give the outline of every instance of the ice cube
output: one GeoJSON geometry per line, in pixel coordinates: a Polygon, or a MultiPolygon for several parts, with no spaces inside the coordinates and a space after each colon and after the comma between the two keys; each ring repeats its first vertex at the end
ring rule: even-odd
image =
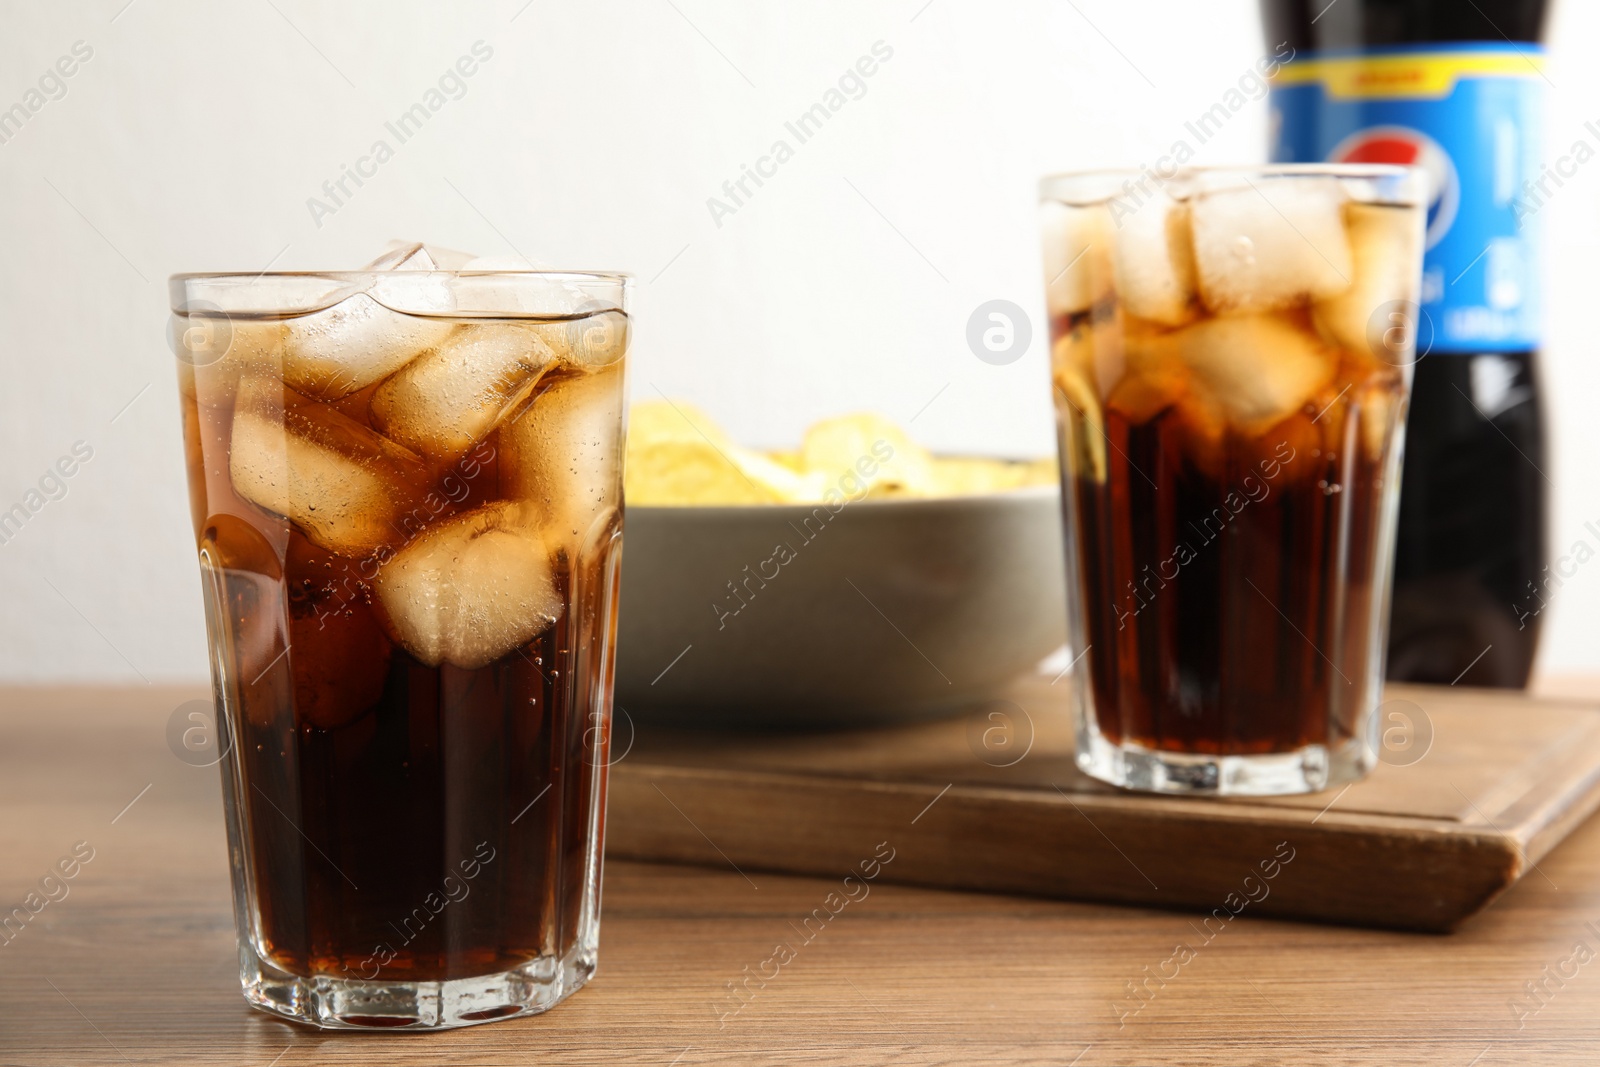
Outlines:
{"type": "Polygon", "coordinates": [[[1208,308],[1222,312],[1263,311],[1334,296],[1350,286],[1354,270],[1342,218],[1343,190],[1334,179],[1262,178],[1248,186],[1207,193],[1191,201],[1191,227],[1199,290],[1208,308]]]}
{"type": "Polygon", "coordinates": [[[1407,354],[1384,343],[1396,335],[1389,331],[1397,324],[1379,310],[1396,301],[1418,302],[1420,250],[1423,238],[1421,213],[1416,208],[1350,203],[1344,210],[1352,256],[1353,281],[1351,287],[1336,296],[1318,301],[1313,305],[1313,320],[1327,339],[1351,352],[1368,355],[1395,366],[1407,362],[1407,354]]]}
{"type": "Polygon", "coordinates": [[[472,253],[468,253],[420,242],[396,240],[390,243],[387,251],[362,269],[366,271],[426,271],[476,269],[470,265],[475,259],[472,253]]]}
{"type": "Polygon", "coordinates": [[[175,314],[173,320],[174,349],[181,363],[198,368],[214,367],[224,364],[241,365],[261,365],[277,357],[284,330],[282,320],[208,310],[185,314],[175,314]]]}
{"type": "Polygon", "coordinates": [[[330,407],[305,399],[269,377],[246,377],[240,384],[233,418],[229,468],[235,490],[248,501],[290,519],[313,543],[342,556],[362,557],[403,540],[412,527],[429,484],[429,471],[418,457],[330,407]]]}
{"type": "Polygon", "coordinates": [[[273,365],[280,357],[282,343],[287,332],[286,324],[281,320],[234,317],[229,324],[231,336],[224,360],[243,366],[260,366],[273,365]]]}
{"type": "Polygon", "coordinates": [[[1268,315],[1237,315],[1204,320],[1168,335],[1163,344],[1173,345],[1188,370],[1194,389],[1216,404],[1234,428],[1248,435],[1256,435],[1299,409],[1330,380],[1337,366],[1336,354],[1322,345],[1314,334],[1283,317],[1268,315]]]}
{"type": "Polygon", "coordinates": [[[492,432],[496,425],[532,392],[540,376],[555,360],[554,353],[532,326],[507,323],[466,324],[437,348],[418,357],[379,385],[371,397],[370,412],[375,426],[388,438],[433,459],[449,459],[458,456],[492,432]]]}
{"type": "Polygon", "coordinates": [[[193,395],[202,405],[231,406],[241,375],[252,373],[278,374],[281,357],[281,344],[285,331],[281,320],[248,319],[218,315],[209,317],[195,316],[188,319],[184,335],[185,358],[180,360],[187,395],[193,395]]]}
{"type": "Polygon", "coordinates": [[[1138,376],[1128,376],[1113,389],[1107,401],[1107,407],[1116,411],[1133,424],[1138,425],[1153,419],[1183,399],[1184,391],[1180,388],[1174,388],[1171,382],[1163,379],[1149,379],[1138,376]]]}
{"type": "Polygon", "coordinates": [[[1186,379],[1187,371],[1175,339],[1183,335],[1181,331],[1158,329],[1136,322],[1129,322],[1123,336],[1123,364],[1126,375],[1165,380],[1186,379]]]}
{"type": "Polygon", "coordinates": [[[439,270],[430,252],[421,244],[399,245],[364,269],[376,274],[367,290],[345,289],[343,298],[326,308],[285,320],[281,343],[283,380],[306,396],[332,400],[360,391],[399,369],[418,355],[442,342],[454,328],[449,320],[426,316],[450,312],[453,302],[446,275],[427,273],[439,270]]]}
{"type": "Polygon", "coordinates": [[[438,265],[434,262],[424,243],[398,240],[390,242],[385,252],[364,266],[363,271],[373,272],[395,270],[420,270],[429,271],[438,269],[438,265]]]}
{"type": "Polygon", "coordinates": [[[1059,370],[1070,371],[1102,398],[1107,397],[1125,373],[1124,336],[1128,322],[1119,312],[1078,319],[1069,330],[1057,337],[1052,346],[1052,365],[1059,370]]]}
{"type": "Polygon", "coordinates": [[[585,298],[580,303],[592,306],[582,309],[590,312],[577,318],[544,323],[540,328],[547,342],[563,361],[584,368],[602,367],[620,359],[626,351],[629,337],[629,320],[626,314],[614,308],[599,308],[591,299],[585,298]]]}
{"type": "Polygon", "coordinates": [[[1147,421],[1186,398],[1188,374],[1178,349],[1170,340],[1171,335],[1147,330],[1129,330],[1125,345],[1126,373],[1110,392],[1107,403],[1135,424],[1147,421]]]}
{"type": "Polygon", "coordinates": [[[594,372],[563,372],[513,419],[502,425],[495,436],[501,491],[510,498],[529,504],[552,547],[564,544],[575,552],[600,514],[620,503],[623,384],[621,365],[613,364],[594,372]]]}
{"type": "Polygon", "coordinates": [[[366,293],[356,293],[326,309],[287,320],[283,348],[283,376],[286,383],[307,396],[335,400],[360,390],[398,370],[420,354],[442,343],[455,327],[447,320],[403,314],[391,310],[366,293]]]}
{"type": "Polygon", "coordinates": [[[1110,211],[1116,225],[1112,259],[1118,296],[1128,314],[1171,326],[1182,325],[1191,320],[1197,311],[1194,259],[1191,243],[1188,205],[1157,191],[1152,198],[1136,205],[1126,200],[1115,203],[1110,211]]]}
{"type": "MultiPolygon", "coordinates": [[[[533,317],[561,318],[550,324],[552,334],[556,334],[567,322],[601,310],[616,310],[614,304],[603,303],[578,280],[545,264],[529,260],[519,255],[477,257],[463,265],[461,275],[453,279],[454,295],[460,307],[477,311],[521,314],[533,317]]],[[[550,342],[559,353],[567,344],[558,337],[551,337],[550,342]]]]}
{"type": "Polygon", "coordinates": [[[1113,278],[1111,261],[1112,227],[1106,205],[1072,206],[1047,200],[1042,206],[1043,260],[1047,289],[1047,307],[1052,318],[1079,313],[1111,295],[1113,278]]]}
{"type": "Polygon", "coordinates": [[[416,658],[431,667],[447,662],[469,670],[485,666],[524,644],[550,627],[564,610],[553,581],[549,553],[537,532],[526,525],[526,509],[502,500],[434,525],[380,567],[375,583],[379,603],[395,640],[416,658]]]}

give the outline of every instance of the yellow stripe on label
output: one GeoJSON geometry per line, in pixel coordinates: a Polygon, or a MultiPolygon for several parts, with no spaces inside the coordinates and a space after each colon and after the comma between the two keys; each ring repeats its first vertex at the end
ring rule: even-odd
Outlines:
{"type": "Polygon", "coordinates": [[[1504,52],[1464,52],[1345,57],[1297,61],[1282,66],[1270,81],[1276,86],[1321,83],[1331,99],[1391,98],[1437,99],[1449,96],[1460,78],[1489,77],[1535,78],[1542,75],[1543,57],[1539,55],[1504,52]]]}

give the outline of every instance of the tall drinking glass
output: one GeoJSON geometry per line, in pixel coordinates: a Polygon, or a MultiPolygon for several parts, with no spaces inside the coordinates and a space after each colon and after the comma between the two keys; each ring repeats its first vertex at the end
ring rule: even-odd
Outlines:
{"type": "Polygon", "coordinates": [[[1069,634],[1082,663],[1075,692],[1079,767],[1120,786],[1171,793],[1278,794],[1312,791],[1364,776],[1374,761],[1406,404],[1416,347],[1425,197],[1417,171],[1374,165],[1074,173],[1042,181],[1046,273],[1068,549],[1069,634]]]}
{"type": "Polygon", "coordinates": [[[229,747],[222,766],[242,983],[247,1000],[265,1010],[324,1027],[440,1029],[544,1010],[583,985],[595,968],[622,503],[620,481],[627,282],[621,275],[440,271],[419,245],[355,273],[174,276],[171,291],[192,505],[201,568],[219,733],[229,747]]]}

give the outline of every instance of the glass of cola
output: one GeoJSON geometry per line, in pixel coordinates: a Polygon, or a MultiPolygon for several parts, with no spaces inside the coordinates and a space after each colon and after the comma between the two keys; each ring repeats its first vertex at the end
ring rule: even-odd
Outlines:
{"type": "Polygon", "coordinates": [[[1425,198],[1419,174],[1409,168],[1347,165],[1081,173],[1042,181],[1044,257],[1066,525],[1070,637],[1079,665],[1076,689],[1077,763],[1086,773],[1123,787],[1171,793],[1272,795],[1313,791],[1362,777],[1374,763],[1405,414],[1416,348],[1425,198]]]}
{"type": "Polygon", "coordinates": [[[441,268],[424,246],[407,246],[359,272],[177,275],[170,282],[193,521],[198,545],[219,734],[242,982],[247,1000],[266,1011],[324,1027],[429,1029],[460,1026],[544,1010],[584,984],[595,968],[622,506],[623,373],[629,332],[623,275],[441,268]]]}

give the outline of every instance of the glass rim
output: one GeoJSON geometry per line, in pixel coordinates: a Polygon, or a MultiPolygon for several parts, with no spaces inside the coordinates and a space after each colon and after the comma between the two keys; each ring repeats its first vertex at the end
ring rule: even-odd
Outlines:
{"type": "Polygon", "coordinates": [[[1114,167],[1099,167],[1051,173],[1039,178],[1040,199],[1051,199],[1060,187],[1074,183],[1146,177],[1157,183],[1177,182],[1186,178],[1239,176],[1369,179],[1397,179],[1408,178],[1425,173],[1417,166],[1387,163],[1261,163],[1257,164],[1216,164],[1179,166],[1166,175],[1147,165],[1114,167]]]}
{"type": "Polygon", "coordinates": [[[169,283],[237,279],[315,278],[342,281],[374,277],[438,275],[457,277],[521,277],[597,281],[628,285],[634,281],[633,275],[619,271],[531,269],[492,269],[476,270],[454,269],[391,269],[181,272],[169,275],[169,283]]]}
{"type": "Polygon", "coordinates": [[[295,316],[322,311],[348,298],[362,293],[393,311],[424,316],[497,317],[574,317],[581,301],[588,300],[621,312],[633,293],[633,276],[619,272],[518,269],[426,269],[406,270],[364,269],[351,271],[192,272],[169,275],[168,288],[170,309],[174,315],[295,316]],[[441,304],[437,295],[446,288],[454,294],[454,300],[441,304]]]}

